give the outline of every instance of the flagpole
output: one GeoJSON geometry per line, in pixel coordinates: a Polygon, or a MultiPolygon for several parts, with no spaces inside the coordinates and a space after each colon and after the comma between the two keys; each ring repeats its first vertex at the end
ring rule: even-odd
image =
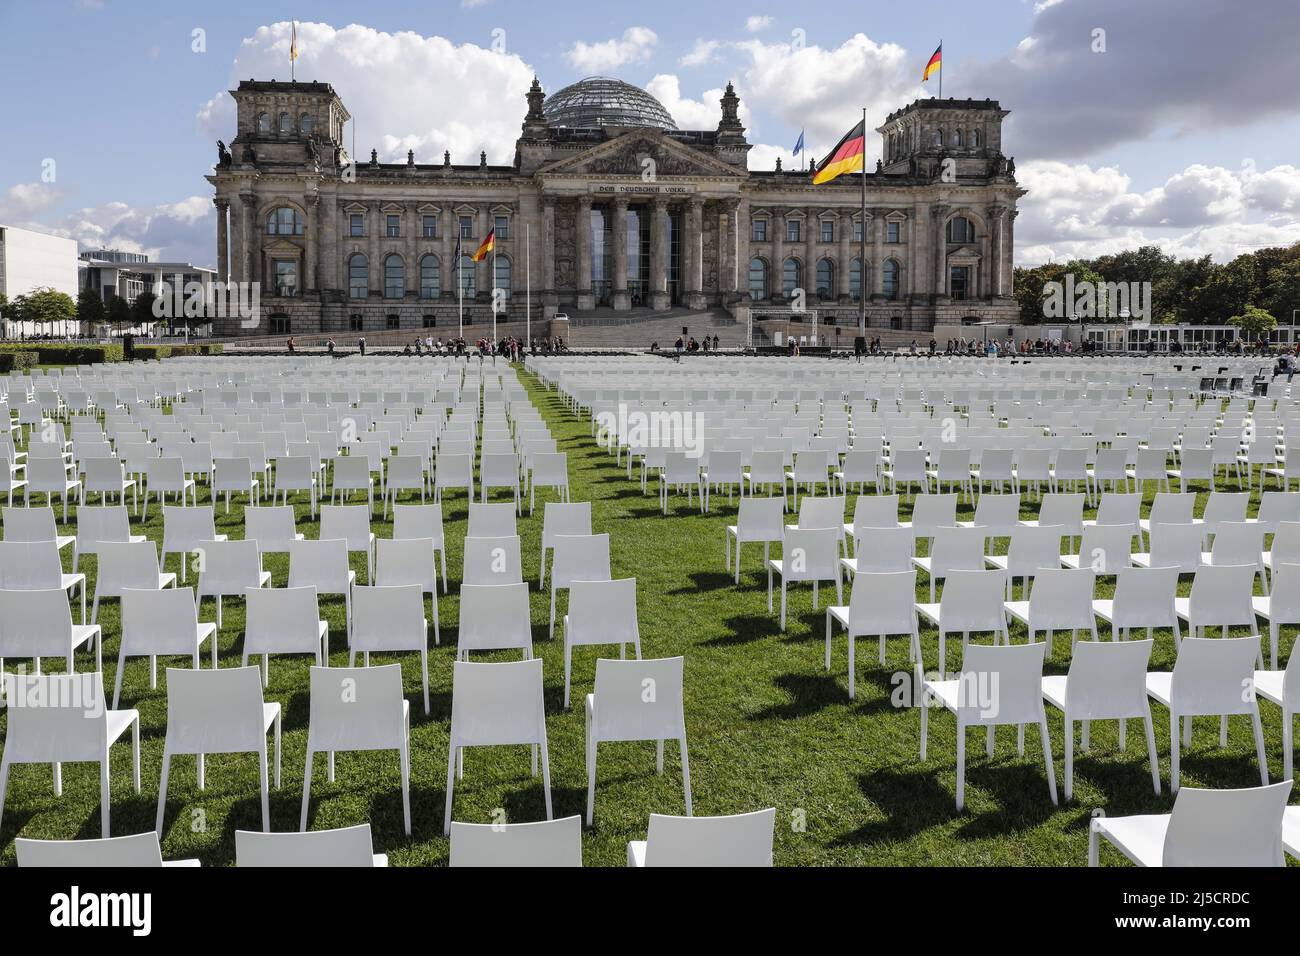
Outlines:
{"type": "Polygon", "coordinates": [[[495,346],[497,339],[497,311],[498,307],[496,258],[497,254],[496,249],[495,236],[494,238],[492,252],[492,267],[493,271],[492,282],[492,340],[495,346]]]}
{"type": "Polygon", "coordinates": [[[531,341],[531,270],[530,224],[526,224],[526,338],[524,344],[525,348],[531,341]]]}
{"type": "Polygon", "coordinates": [[[942,47],[943,42],[942,39],[939,45],[940,58],[939,69],[939,99],[942,99],[942,86],[943,70],[942,47]]]}
{"type": "Polygon", "coordinates": [[[460,254],[460,244],[458,240],[457,247],[457,260],[455,270],[458,293],[458,338],[463,338],[463,286],[462,263],[463,255],[460,254]]]}
{"type": "MultiPolygon", "coordinates": [[[[865,148],[861,154],[862,166],[860,173],[861,197],[861,230],[859,272],[859,336],[865,338],[866,326],[866,280],[867,268],[866,245],[866,181],[865,148]]],[[[866,115],[866,107],[862,108],[863,121],[864,145],[865,147],[866,115]]]]}

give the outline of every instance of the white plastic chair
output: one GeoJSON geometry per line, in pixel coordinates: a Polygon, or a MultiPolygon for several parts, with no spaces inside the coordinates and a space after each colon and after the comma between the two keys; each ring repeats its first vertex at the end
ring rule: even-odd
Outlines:
{"type": "Polygon", "coordinates": [[[402,491],[419,491],[421,503],[426,500],[427,484],[424,460],[420,457],[408,454],[391,457],[388,461],[389,466],[386,481],[383,515],[386,519],[390,503],[395,505],[402,491]]]}
{"type": "Polygon", "coordinates": [[[843,604],[841,567],[839,561],[838,537],[839,528],[786,530],[783,546],[783,558],[766,560],[768,584],[768,612],[773,610],[773,574],[781,578],[780,630],[784,633],[787,614],[787,591],[791,581],[810,581],[813,586],[813,608],[818,609],[818,589],[821,581],[833,581],[836,588],[836,605],[843,604]]]}
{"type": "Polygon", "coordinates": [[[0,588],[0,673],[6,658],[32,658],[34,673],[41,673],[40,658],[45,657],[65,658],[69,672],[75,672],[75,652],[84,645],[94,648],[96,659],[96,670],[102,670],[102,632],[99,625],[74,625],[65,590],[57,588],[12,590],[0,588]]]}
{"type": "Polygon", "coordinates": [[[1283,867],[1283,817],[1293,781],[1288,781],[1258,788],[1227,790],[1184,789],[1178,792],[1171,813],[1116,817],[1092,816],[1089,829],[1088,866],[1099,866],[1099,842],[1104,838],[1136,865],[1144,867],[1196,866],[1201,867],[1283,867]]]}
{"type": "Polygon", "coordinates": [[[110,495],[117,495],[120,503],[124,503],[125,491],[131,490],[138,509],[138,495],[135,481],[126,477],[122,463],[115,458],[88,458],[83,461],[84,471],[83,483],[80,492],[80,505],[85,505],[87,494],[97,493],[101,495],[101,503],[107,504],[110,495]]]}
{"type": "Polygon", "coordinates": [[[187,493],[193,496],[195,505],[197,505],[197,495],[195,481],[185,477],[183,460],[179,457],[164,457],[149,460],[147,464],[141,520],[147,522],[147,513],[150,499],[156,492],[160,505],[164,503],[166,494],[171,493],[176,495],[181,506],[185,506],[187,493]]]}
{"type": "Polygon", "coordinates": [[[1004,602],[1006,573],[998,570],[954,570],[946,579],[943,593],[939,602],[916,603],[916,609],[919,616],[931,622],[938,630],[939,656],[939,674],[942,681],[946,676],[946,641],[948,633],[962,633],[963,652],[967,649],[970,633],[992,632],[995,643],[1009,643],[1009,632],[1004,602]]]}
{"type": "Polygon", "coordinates": [[[582,867],[581,816],[574,815],[552,821],[506,824],[480,824],[453,822],[450,828],[450,867],[582,867]]]}
{"type": "Polygon", "coordinates": [[[642,658],[637,615],[636,578],[599,581],[573,581],[570,586],[569,608],[562,621],[562,634],[564,645],[565,687],[565,707],[569,708],[573,646],[619,644],[620,659],[626,658],[626,645],[632,643],[636,659],[642,658]]]}
{"type": "Polygon", "coordinates": [[[628,867],[772,867],[775,807],[749,813],[706,817],[684,817],[656,814],[650,815],[646,841],[628,842],[628,867]]]}
{"type": "Polygon", "coordinates": [[[466,537],[464,541],[462,576],[462,584],[505,584],[522,582],[522,577],[519,535],[498,537],[466,537]]]}
{"type": "Polygon", "coordinates": [[[570,490],[567,463],[567,455],[562,452],[538,453],[532,457],[529,481],[530,503],[530,515],[535,511],[536,493],[538,487],[556,489],[562,502],[570,502],[570,490]]]}
{"type": "Polygon", "coordinates": [[[1175,603],[1179,576],[1178,567],[1164,568],[1127,568],[1119,572],[1114,597],[1110,599],[1093,599],[1093,614],[1111,625],[1111,640],[1128,640],[1129,630],[1145,628],[1147,638],[1152,639],[1154,628],[1170,628],[1173,632],[1176,646],[1181,639],[1181,629],[1175,603]]]}
{"type": "Polygon", "coordinates": [[[437,594],[437,568],[432,538],[388,539],[379,538],[375,540],[376,552],[376,574],[375,583],[380,586],[395,586],[418,585],[423,593],[429,595],[433,616],[435,644],[440,644],[440,627],[437,594]]]}
{"type": "Polygon", "coordinates": [[[155,830],[127,836],[98,839],[52,840],[17,838],[14,842],[18,867],[105,868],[199,867],[198,859],[162,860],[159,837],[155,830]]]}
{"type": "Polygon", "coordinates": [[[985,549],[986,536],[983,529],[954,527],[936,529],[929,555],[912,557],[912,564],[927,575],[929,582],[929,595],[931,604],[935,598],[935,585],[937,580],[946,579],[953,570],[978,571],[985,567],[985,549]]]}
{"type": "Polygon", "coordinates": [[[543,524],[538,589],[543,589],[546,573],[547,551],[554,548],[554,539],[560,535],[588,535],[592,533],[590,502],[567,503],[563,502],[546,502],[544,506],[544,519],[543,524]]]}
{"type": "Polygon", "coordinates": [[[314,753],[328,751],[327,774],[329,783],[335,782],[335,753],[339,751],[397,750],[399,756],[404,826],[407,837],[412,833],[410,799],[409,702],[404,699],[400,664],[370,668],[344,668],[312,667],[310,677],[310,712],[299,831],[306,831],[311,787],[314,753]]]}
{"type": "Polygon", "coordinates": [[[506,487],[512,491],[516,512],[521,512],[521,500],[519,476],[519,461],[515,454],[491,454],[483,453],[480,462],[480,491],[482,501],[487,502],[491,488],[506,487]]]}
{"type": "Polygon", "coordinates": [[[362,652],[365,666],[369,666],[371,652],[419,652],[420,658],[425,715],[430,710],[427,643],[428,623],[424,615],[423,595],[419,584],[395,587],[357,586],[353,589],[353,615],[349,646],[349,666],[353,665],[358,651],[362,652]]]}
{"type": "Polygon", "coordinates": [[[345,601],[345,620],[350,634],[352,617],[352,592],[356,579],[356,574],[348,565],[347,543],[341,539],[295,541],[291,544],[288,588],[314,587],[319,594],[342,594],[345,601]]]}
{"type": "Polygon", "coordinates": [[[308,491],[310,500],[310,513],[313,519],[316,513],[318,484],[316,470],[310,458],[305,456],[286,456],[275,459],[275,485],[272,497],[272,504],[278,496],[282,504],[287,505],[290,492],[308,491]]]}
{"type": "Polygon", "coordinates": [[[0,540],[0,590],[31,590],[62,589],[70,600],[79,592],[81,600],[81,622],[85,624],[85,600],[86,576],[80,573],[64,574],[58,546],[55,540],[31,542],[0,540]]]}
{"type": "Polygon", "coordinates": [[[213,541],[228,541],[228,535],[216,533],[215,514],[212,506],[202,506],[184,507],[163,505],[163,537],[160,554],[161,565],[165,567],[168,555],[177,553],[180,557],[180,579],[183,584],[187,579],[187,569],[192,555],[202,547],[213,541]]]}
{"type": "Polygon", "coordinates": [[[446,563],[446,550],[441,508],[440,505],[395,505],[393,509],[393,539],[397,540],[414,538],[432,540],[433,549],[439,559],[443,585],[443,593],[447,594],[449,586],[446,563]]]}
{"type": "Polygon", "coordinates": [[[1032,643],[1024,645],[993,646],[969,645],[965,650],[962,673],[952,680],[923,680],[924,696],[921,707],[921,761],[927,760],[929,710],[933,702],[952,712],[957,720],[956,747],[956,808],[963,810],[965,800],[966,730],[972,726],[987,727],[987,755],[992,758],[994,750],[994,733],[996,726],[1010,724],[1018,726],[1018,751],[1024,756],[1024,724],[1038,724],[1052,805],[1058,804],[1054,767],[1041,687],[1045,644],[1032,643]]]}
{"type": "MultiPolygon", "coordinates": [[[[117,511],[120,507],[122,517],[126,518],[126,507],[118,505],[105,509],[79,507],[77,518],[77,536],[57,534],[55,515],[51,507],[7,507],[0,510],[0,521],[3,525],[3,540],[16,542],[55,541],[60,551],[69,546],[74,546],[74,573],[77,569],[76,555],[77,551],[76,544],[86,522],[86,514],[107,510],[117,511]]],[[[0,435],[4,423],[0,422],[0,435]]],[[[0,482],[4,473],[0,470],[0,482]]]]}
{"type": "Polygon", "coordinates": [[[350,827],[317,831],[276,833],[236,830],[236,867],[388,867],[387,854],[374,854],[370,823],[350,827]]]}
{"type": "Polygon", "coordinates": [[[259,672],[255,666],[207,670],[168,669],[167,722],[155,830],[162,836],[171,759],[176,755],[193,754],[197,756],[197,784],[201,791],[205,784],[205,753],[256,753],[259,757],[263,831],[270,832],[269,794],[267,766],[267,733],[274,727],[274,780],[277,790],[280,785],[281,708],[278,702],[264,702],[259,672]]]}
{"type": "Polygon", "coordinates": [[[543,691],[541,658],[515,662],[493,663],[453,662],[453,690],[443,835],[450,833],[455,778],[463,778],[463,748],[493,745],[532,745],[532,776],[537,774],[538,751],[540,747],[546,819],[553,819],[543,691]]]}
{"type": "Polygon", "coordinates": [[[1088,752],[1090,720],[1119,720],[1120,750],[1126,749],[1126,719],[1141,718],[1144,723],[1153,786],[1156,796],[1161,792],[1157,753],[1149,701],[1146,691],[1146,674],[1153,642],[1146,640],[1120,643],[1085,642],[1075,647],[1068,674],[1042,677],[1042,693],[1045,701],[1064,713],[1065,761],[1064,799],[1072,800],[1074,765],[1074,721],[1082,721],[1082,748],[1088,752]]]}
{"type": "Polygon", "coordinates": [[[229,514],[231,493],[248,494],[250,508],[259,503],[261,482],[254,470],[251,459],[244,457],[214,457],[212,488],[212,497],[214,501],[220,493],[225,492],[225,512],[229,514]]]}
{"type": "Polygon", "coordinates": [[[150,660],[150,689],[157,687],[156,661],[159,656],[189,656],[195,669],[201,666],[200,654],[203,644],[209,640],[212,667],[218,667],[217,625],[211,622],[199,622],[194,592],[189,587],[182,589],[136,590],[126,589],[122,595],[122,625],[112,707],[117,708],[127,657],[148,656],[150,660]]]}
{"type": "Polygon", "coordinates": [[[100,768],[101,836],[110,837],[110,748],[129,728],[131,732],[134,792],[141,792],[139,711],[108,709],[105,704],[101,670],[87,673],[59,675],[3,674],[8,720],[0,766],[0,816],[2,820],[10,769],[15,764],[52,764],[55,796],[62,796],[62,762],[97,762],[100,768]],[[25,703],[32,700],[42,701],[37,707],[25,703]]]}
{"type": "Polygon", "coordinates": [[[985,558],[988,566],[1007,571],[1007,600],[1014,598],[1014,584],[1017,577],[1023,580],[1022,591],[1027,592],[1032,579],[1043,569],[1058,569],[1061,563],[1064,529],[1058,526],[1040,525],[1036,527],[1019,526],[1013,529],[1007,555],[990,555],[985,558]]]}
{"type": "Polygon", "coordinates": [[[289,554],[292,542],[305,540],[305,535],[296,531],[296,517],[292,506],[267,506],[244,509],[244,539],[257,541],[258,551],[263,555],[272,554],[289,554]]]}
{"type": "Polygon", "coordinates": [[[555,619],[557,590],[570,588],[574,581],[606,581],[611,579],[609,543],[609,533],[587,535],[559,535],[554,539],[554,555],[551,579],[550,611],[548,636],[553,640],[555,619]]]}
{"type": "Polygon", "coordinates": [[[909,657],[915,657],[919,651],[919,636],[914,598],[916,581],[916,570],[892,572],[859,572],[853,579],[849,605],[845,607],[829,606],[826,611],[825,668],[830,671],[833,622],[837,622],[848,632],[849,698],[854,700],[856,683],[855,651],[856,637],[877,635],[879,639],[879,660],[882,667],[885,662],[885,640],[887,635],[904,634],[909,636],[909,657]]]}
{"type": "Polygon", "coordinates": [[[338,455],[333,458],[333,466],[331,492],[331,504],[337,503],[338,496],[342,491],[345,505],[353,491],[365,491],[367,498],[367,507],[373,514],[374,490],[374,481],[368,459],[359,455],[338,455]]]}
{"type": "Polygon", "coordinates": [[[617,660],[597,659],[594,689],[586,698],[586,756],[588,791],[586,824],[590,827],[593,822],[598,744],[603,741],[657,741],[656,764],[658,773],[663,774],[664,740],[673,738],[679,742],[687,816],[693,815],[683,698],[683,657],[657,659],[617,660]],[[653,694],[646,694],[646,687],[653,687],[653,694]]]}
{"type": "Polygon", "coordinates": [[[1009,616],[1025,624],[1030,642],[1035,642],[1038,632],[1045,632],[1048,658],[1052,656],[1052,635],[1055,630],[1071,630],[1071,649],[1076,646],[1079,630],[1088,630],[1094,643],[1098,638],[1092,602],[1095,589],[1096,575],[1090,568],[1068,569],[1046,567],[1036,571],[1027,601],[1006,601],[1004,606],[1009,616]]]}
{"type": "Polygon", "coordinates": [[[318,665],[327,667],[329,654],[328,623],[319,616],[317,592],[314,586],[280,588],[249,588],[245,593],[246,619],[242,653],[242,666],[247,667],[250,656],[262,655],[261,673],[264,688],[269,682],[269,654],[311,654],[318,665]]]}
{"type": "Polygon", "coordinates": [[[222,624],[222,605],[224,596],[245,597],[247,591],[270,586],[271,574],[262,569],[262,562],[257,540],[246,540],[232,541],[212,541],[200,546],[200,571],[195,603],[200,604],[205,596],[214,597],[216,605],[216,625],[219,631],[222,624]]]}
{"type": "Polygon", "coordinates": [[[785,527],[784,520],[785,500],[778,502],[774,497],[756,498],[751,496],[742,498],[739,505],[736,525],[726,525],[724,533],[725,567],[731,571],[731,543],[734,538],[736,545],[736,552],[734,578],[737,584],[740,580],[740,565],[741,545],[746,542],[762,542],[764,546],[764,567],[770,556],[770,543],[784,541],[785,527]]]}
{"type": "Polygon", "coordinates": [[[159,571],[157,546],[151,541],[120,543],[101,543],[99,547],[99,557],[96,587],[93,602],[91,620],[95,623],[100,600],[106,597],[120,597],[126,589],[147,590],[159,590],[176,585],[177,576],[173,573],[159,571]]]}
{"type": "Polygon", "coordinates": [[[527,585],[522,582],[496,585],[463,585],[460,594],[460,616],[456,659],[469,661],[469,652],[476,650],[493,650],[518,649],[525,660],[532,658],[532,636],[527,585]]]}
{"type": "MultiPolygon", "coordinates": [[[[1295,717],[1300,711],[1300,655],[1293,650],[1285,671],[1271,670],[1256,670],[1254,677],[1254,684],[1257,695],[1279,706],[1282,712],[1283,779],[1293,779],[1293,734],[1295,717]]],[[[1285,565],[1281,568],[1286,571],[1290,579],[1287,583],[1294,589],[1297,575],[1293,570],[1294,565],[1285,565]]]]}
{"type": "Polygon", "coordinates": [[[1252,721],[1262,786],[1269,784],[1261,723],[1253,684],[1254,662],[1259,653],[1260,637],[1254,635],[1246,638],[1207,639],[1189,636],[1181,642],[1173,671],[1149,672],[1146,679],[1148,695],[1168,708],[1170,716],[1171,766],[1171,790],[1178,792],[1181,746],[1191,746],[1192,718],[1198,716],[1220,716],[1220,746],[1226,745],[1227,717],[1231,715],[1249,715],[1252,721]],[[1178,733],[1181,718],[1183,734],[1178,733]]]}
{"type": "Polygon", "coordinates": [[[659,494],[662,514],[668,514],[669,493],[674,489],[680,491],[685,490],[688,495],[688,507],[695,495],[699,496],[699,510],[703,512],[705,495],[701,476],[700,459],[692,456],[685,452],[669,451],[665,454],[663,470],[659,473],[659,494]]]}
{"type": "MultiPolygon", "coordinates": [[[[30,497],[33,492],[46,494],[48,503],[52,504],[54,495],[58,495],[62,498],[63,512],[63,522],[67,522],[69,497],[80,497],[82,484],[80,480],[69,476],[63,456],[55,458],[41,457],[29,457],[25,468],[26,484],[23,488],[25,506],[30,506],[30,497]]],[[[9,488],[11,505],[13,485],[9,488]]],[[[146,512],[148,498],[146,493],[146,512]]]]}

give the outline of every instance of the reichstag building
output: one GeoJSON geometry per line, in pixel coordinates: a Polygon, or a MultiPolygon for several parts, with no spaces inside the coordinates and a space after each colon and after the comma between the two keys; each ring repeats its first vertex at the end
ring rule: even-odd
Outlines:
{"type": "MultiPolygon", "coordinates": [[[[215,191],[219,278],[262,283],[263,333],[296,334],[432,329],[445,338],[465,316],[467,338],[483,334],[495,304],[506,329],[522,336],[526,302],[531,302],[533,335],[560,334],[586,317],[608,326],[700,312],[735,324],[790,307],[799,290],[820,321],[855,330],[864,294],[869,328],[928,332],[938,325],[1015,321],[1011,263],[1019,189],[1013,162],[1002,151],[1001,126],[1007,112],[992,100],[921,99],[893,113],[879,127],[883,159],[865,174],[866,212],[862,217],[861,173],[814,186],[809,171],[750,168],[738,97],[728,84],[715,130],[682,130],[654,96],[619,80],[592,76],[548,96],[534,78],[512,163],[458,162],[447,152],[432,164],[410,153],[398,164],[349,156],[343,137],[349,112],[329,83],[243,80],[234,91],[238,129],[208,179],[215,191]],[[474,263],[470,257],[493,229],[496,253],[474,263]]],[[[239,334],[235,320],[217,333],[239,334]]]]}

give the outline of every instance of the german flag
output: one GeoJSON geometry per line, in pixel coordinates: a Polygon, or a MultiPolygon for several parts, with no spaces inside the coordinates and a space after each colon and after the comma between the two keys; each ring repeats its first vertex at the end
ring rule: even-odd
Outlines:
{"type": "Polygon", "coordinates": [[[863,170],[864,166],[864,143],[865,129],[863,121],[859,121],[840,141],[830,155],[816,170],[813,179],[814,185],[828,182],[843,174],[863,170]]]}
{"type": "Polygon", "coordinates": [[[927,81],[933,73],[939,70],[942,64],[942,42],[928,61],[923,73],[922,82],[927,81]]]}
{"type": "Polygon", "coordinates": [[[472,257],[472,261],[477,262],[483,261],[494,248],[494,229],[491,229],[484,240],[472,257]]]}

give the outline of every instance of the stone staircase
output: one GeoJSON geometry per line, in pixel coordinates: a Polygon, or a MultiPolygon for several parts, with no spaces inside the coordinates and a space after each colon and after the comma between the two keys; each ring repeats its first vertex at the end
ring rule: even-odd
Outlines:
{"type": "Polygon", "coordinates": [[[647,349],[656,341],[661,349],[671,350],[683,327],[688,328],[686,338],[693,336],[698,340],[707,334],[711,338],[716,335],[721,348],[735,349],[743,346],[746,330],[745,325],[738,323],[725,309],[699,311],[678,308],[661,311],[639,310],[618,313],[611,309],[600,309],[583,312],[570,312],[568,342],[572,348],[614,348],[647,349]]]}

